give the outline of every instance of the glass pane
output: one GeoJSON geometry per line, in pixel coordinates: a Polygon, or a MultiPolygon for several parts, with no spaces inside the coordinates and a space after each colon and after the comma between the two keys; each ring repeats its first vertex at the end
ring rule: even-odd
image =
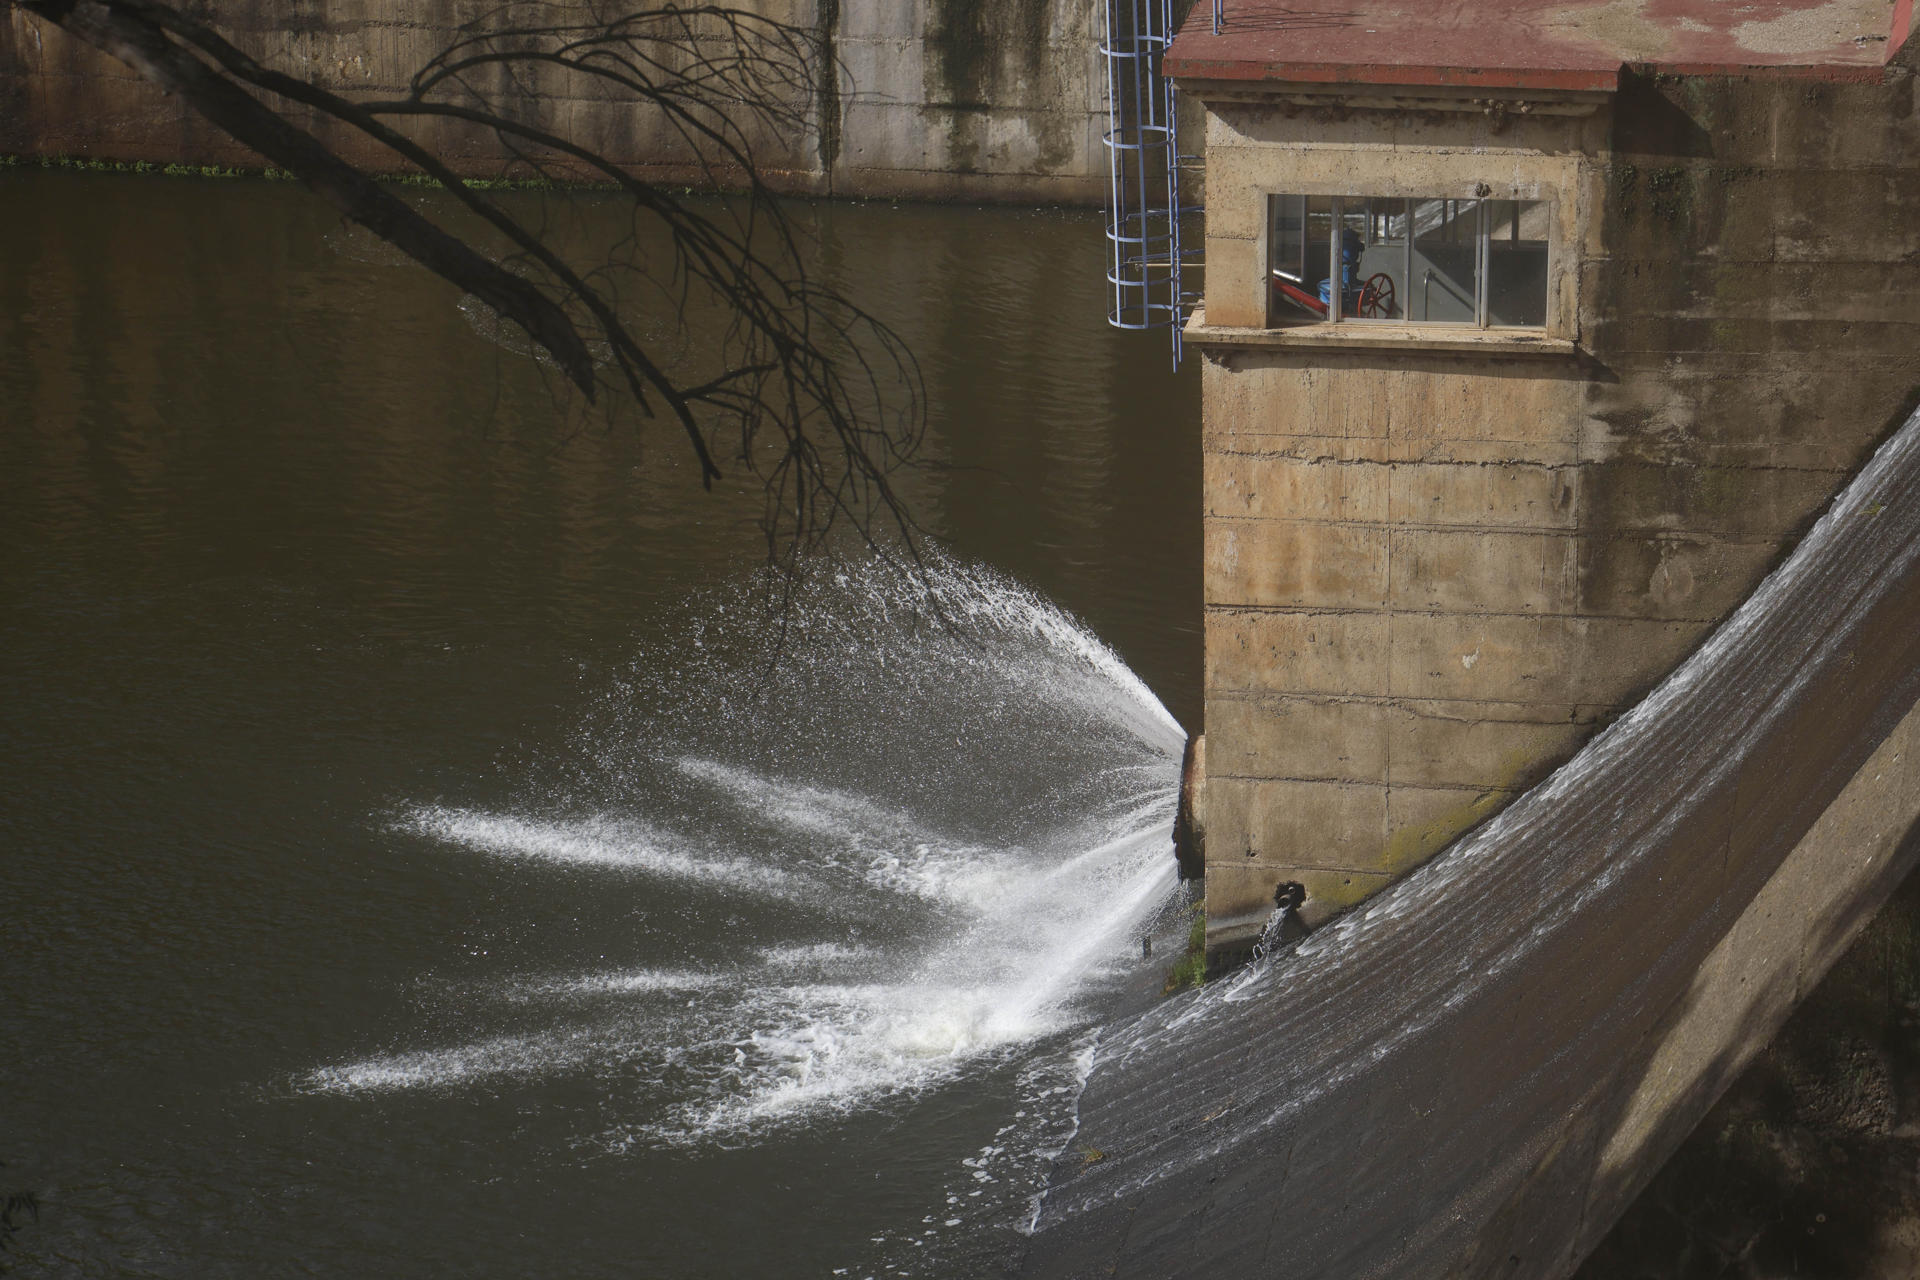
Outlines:
{"type": "Polygon", "coordinates": [[[1276,195],[1269,198],[1269,256],[1271,313],[1277,320],[1304,319],[1305,314],[1290,294],[1304,289],[1305,276],[1306,230],[1305,197],[1292,195],[1276,195]]]}
{"type": "Polygon", "coordinates": [[[1299,196],[1277,195],[1270,198],[1270,267],[1297,281],[1304,276],[1303,256],[1305,247],[1305,198],[1299,196]]]}
{"type": "Polygon", "coordinates": [[[1307,199],[1308,250],[1306,264],[1309,287],[1323,319],[1329,314],[1330,300],[1331,242],[1336,200],[1331,197],[1314,196],[1307,199]]]}
{"type": "Polygon", "coordinates": [[[1543,201],[1489,201],[1488,206],[1489,243],[1487,264],[1489,323],[1493,325],[1544,326],[1547,316],[1549,204],[1543,201]]]}
{"type": "Polygon", "coordinates": [[[1407,200],[1395,198],[1348,198],[1343,207],[1345,229],[1360,236],[1361,246],[1342,313],[1345,318],[1368,320],[1404,319],[1403,301],[1407,258],[1407,200]]]}
{"type": "Polygon", "coordinates": [[[1479,255],[1478,251],[1479,201],[1421,198],[1412,202],[1411,221],[1414,238],[1403,305],[1409,321],[1476,324],[1479,287],[1479,255]]]}
{"type": "Polygon", "coordinates": [[[1356,315],[1359,277],[1359,261],[1366,249],[1366,202],[1365,198],[1349,197],[1334,202],[1334,214],[1338,229],[1329,254],[1337,254],[1336,265],[1320,283],[1319,296],[1331,309],[1335,284],[1333,276],[1337,272],[1340,295],[1337,318],[1350,319],[1356,315]]]}
{"type": "Polygon", "coordinates": [[[1280,195],[1270,198],[1271,223],[1269,234],[1271,291],[1276,322],[1323,320],[1328,319],[1327,282],[1332,228],[1332,198],[1280,195]]]}

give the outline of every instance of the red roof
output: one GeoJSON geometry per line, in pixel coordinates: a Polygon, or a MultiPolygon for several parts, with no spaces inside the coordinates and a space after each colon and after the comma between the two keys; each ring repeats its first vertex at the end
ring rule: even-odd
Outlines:
{"type": "Polygon", "coordinates": [[[1186,79],[1611,91],[1626,64],[1676,74],[1788,75],[1837,80],[1873,78],[1909,33],[1914,0],[1224,0],[1220,34],[1213,34],[1213,0],[1198,0],[1165,59],[1168,73],[1186,79]]]}

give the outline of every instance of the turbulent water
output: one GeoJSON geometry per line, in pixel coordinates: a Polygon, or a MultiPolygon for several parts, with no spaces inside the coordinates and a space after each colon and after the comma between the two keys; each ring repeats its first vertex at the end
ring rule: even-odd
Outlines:
{"type": "Polygon", "coordinates": [[[520,972],[482,983],[417,979],[421,1026],[406,1044],[313,1066],[292,1082],[299,1092],[367,1095],[566,1076],[590,1079],[603,1105],[571,1141],[590,1150],[755,1144],[934,1090],[989,1068],[1016,1068],[1023,1106],[991,1144],[966,1162],[938,1210],[902,1234],[907,1243],[1015,1226],[1031,1186],[1071,1123],[1071,1098],[1084,1057],[1078,1038],[1173,896],[1169,840],[1183,732],[1150,691],[1081,623],[991,570],[934,558],[918,569],[877,563],[823,574],[794,595],[765,584],[704,596],[633,660],[624,678],[591,694],[572,740],[520,756],[517,804],[484,806],[447,796],[401,797],[377,820],[398,840],[567,878],[577,894],[704,906],[700,912],[651,911],[635,926],[668,937],[721,927],[721,962],[520,972]],[[728,912],[747,902],[778,928],[740,928],[728,912]]]}

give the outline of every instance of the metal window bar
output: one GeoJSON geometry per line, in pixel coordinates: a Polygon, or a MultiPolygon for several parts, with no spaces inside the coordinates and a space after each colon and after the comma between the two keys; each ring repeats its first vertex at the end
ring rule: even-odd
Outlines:
{"type": "Polygon", "coordinates": [[[1109,192],[1104,229],[1109,243],[1108,322],[1116,328],[1135,330],[1170,329],[1176,367],[1182,356],[1182,325],[1198,296],[1184,288],[1183,269],[1201,265],[1186,254],[1182,223],[1202,210],[1182,202],[1183,175],[1198,159],[1180,154],[1174,85],[1163,73],[1162,58],[1174,33],[1173,0],[1105,0],[1105,27],[1101,49],[1107,73],[1108,128],[1104,136],[1109,162],[1109,192]]]}
{"type": "Polygon", "coordinates": [[[1335,197],[1330,200],[1329,276],[1327,322],[1338,323],[1343,319],[1343,295],[1346,285],[1343,249],[1345,201],[1341,198],[1335,197]]]}
{"type": "MultiPolygon", "coordinates": [[[[1400,302],[1400,315],[1403,320],[1410,322],[1412,318],[1412,302],[1414,271],[1414,243],[1417,231],[1416,222],[1417,198],[1409,196],[1401,200],[1404,225],[1404,239],[1402,276],[1404,296],[1400,302]]],[[[1423,309],[1427,303],[1423,297],[1423,309]]]]}
{"type": "Polygon", "coordinates": [[[1476,290],[1475,325],[1483,329],[1489,326],[1490,308],[1490,202],[1484,199],[1477,201],[1476,234],[1476,290]]]}

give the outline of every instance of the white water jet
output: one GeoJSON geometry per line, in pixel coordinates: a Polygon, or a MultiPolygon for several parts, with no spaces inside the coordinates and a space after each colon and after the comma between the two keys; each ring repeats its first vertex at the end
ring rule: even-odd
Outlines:
{"type": "Polygon", "coordinates": [[[1140,932],[1167,902],[1175,879],[1169,841],[1183,733],[1158,701],[1109,649],[1071,617],[1019,585],[980,569],[934,561],[921,578],[876,568],[844,571],[803,588],[773,629],[750,590],[705,600],[594,697],[568,750],[528,771],[524,803],[405,803],[389,829],[456,871],[463,854],[578,879],[586,895],[623,895],[655,907],[694,894],[746,930],[719,960],[692,963],[684,952],[709,938],[659,938],[659,961],[553,974],[532,954],[494,979],[439,990],[439,1021],[472,1027],[472,1036],[348,1058],[304,1074],[296,1088],[346,1094],[590,1080],[606,1100],[603,1126],[579,1138],[589,1148],[759,1143],[787,1130],[911,1097],[1016,1062],[1034,1111],[1002,1131],[1038,1140],[1070,1101],[1075,1032],[1095,1018],[1100,984],[1138,954],[1140,932]]]}
{"type": "Polygon", "coordinates": [[[665,836],[617,816],[596,813],[573,819],[554,820],[428,805],[409,808],[396,824],[399,828],[500,857],[632,871],[693,881],[711,881],[740,892],[791,892],[801,881],[789,871],[740,857],[706,858],[673,847],[665,836]]]}

